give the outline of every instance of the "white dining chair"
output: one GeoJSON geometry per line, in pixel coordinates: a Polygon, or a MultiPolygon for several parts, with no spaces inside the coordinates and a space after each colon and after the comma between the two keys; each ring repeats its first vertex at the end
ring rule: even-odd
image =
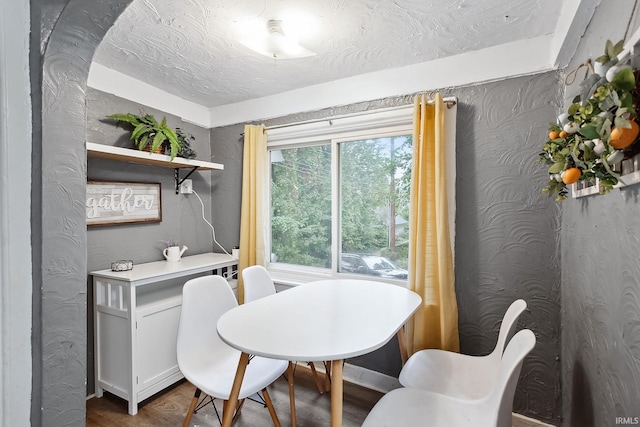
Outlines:
{"type": "MultiPolygon", "coordinates": [[[[237,306],[237,301],[227,281],[220,276],[204,276],[187,281],[183,288],[183,298],[177,338],[177,358],[179,367],[186,379],[197,388],[182,426],[188,426],[202,392],[212,397],[224,400],[225,404],[229,398],[241,353],[225,343],[219,338],[216,327],[218,319],[227,311],[237,306]]],[[[247,367],[238,398],[243,399],[261,391],[275,426],[281,426],[266,388],[282,375],[288,367],[288,361],[257,357],[253,357],[247,367]]]]}
{"type": "Polygon", "coordinates": [[[497,373],[500,368],[500,362],[509,336],[520,315],[525,309],[527,305],[524,300],[518,299],[511,304],[504,316],[500,328],[496,346],[490,354],[483,356],[474,356],[436,349],[427,349],[416,352],[407,361],[400,372],[399,379],[402,386],[427,390],[455,397],[472,398],[484,395],[493,385],[497,377],[497,373]]]}
{"type": "Polygon", "coordinates": [[[474,399],[461,399],[418,388],[401,388],[393,390],[382,397],[367,416],[362,427],[412,427],[426,425],[433,427],[511,427],[513,400],[523,360],[535,345],[536,339],[532,331],[525,329],[518,332],[509,343],[500,362],[493,388],[484,396],[474,399]]]}
{"type": "MultiPolygon", "coordinates": [[[[275,285],[271,276],[264,266],[256,265],[246,268],[242,270],[242,274],[244,289],[244,302],[249,303],[256,300],[276,293],[275,285]]],[[[325,392],[325,388],[320,380],[317,371],[313,362],[307,362],[311,369],[314,380],[319,393],[322,394],[325,392]]]]}

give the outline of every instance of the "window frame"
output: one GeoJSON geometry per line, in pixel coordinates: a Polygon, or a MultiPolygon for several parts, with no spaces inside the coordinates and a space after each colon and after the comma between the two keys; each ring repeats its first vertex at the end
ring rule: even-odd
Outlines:
{"type": "MultiPolygon", "coordinates": [[[[278,149],[302,148],[323,145],[331,145],[331,215],[332,219],[331,232],[331,257],[332,265],[330,269],[271,262],[270,258],[265,260],[267,268],[277,283],[295,285],[316,280],[339,278],[364,279],[392,283],[406,287],[407,280],[381,278],[356,274],[339,272],[339,260],[341,243],[339,153],[339,144],[353,141],[413,134],[413,106],[406,106],[345,117],[324,120],[267,130],[267,161],[270,162],[270,152],[278,149]]],[[[271,254],[271,215],[272,211],[271,190],[271,168],[269,163],[266,179],[268,183],[267,196],[269,207],[265,223],[267,254],[271,254]]]]}

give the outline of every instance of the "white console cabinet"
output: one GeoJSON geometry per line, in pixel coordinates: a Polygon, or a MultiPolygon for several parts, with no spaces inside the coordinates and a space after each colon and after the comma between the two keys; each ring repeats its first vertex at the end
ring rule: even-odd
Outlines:
{"type": "Polygon", "coordinates": [[[94,324],[96,367],[96,396],[101,398],[105,390],[128,401],[128,411],[132,416],[137,413],[138,403],[183,378],[177,364],[176,347],[177,334],[182,298],[182,284],[192,276],[230,271],[237,266],[237,259],[225,254],[206,253],[198,255],[183,257],[181,261],[175,262],[160,261],[137,265],[131,271],[115,272],[108,270],[94,271],[90,273],[93,279],[94,297],[94,324]]]}

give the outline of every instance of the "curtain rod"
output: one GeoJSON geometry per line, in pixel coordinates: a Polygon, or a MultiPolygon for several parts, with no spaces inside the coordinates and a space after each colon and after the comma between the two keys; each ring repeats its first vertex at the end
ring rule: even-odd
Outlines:
{"type": "MultiPolygon", "coordinates": [[[[362,112],[346,114],[342,115],[309,120],[265,127],[265,130],[271,130],[306,124],[318,123],[319,122],[335,120],[345,118],[379,113],[382,111],[392,111],[407,108],[411,106],[410,104],[401,106],[393,107],[383,109],[371,110],[362,112]]],[[[448,106],[446,107],[451,108],[457,104],[457,97],[444,97],[443,102],[448,106]]],[[[432,105],[435,101],[430,99],[426,102],[432,105]]],[[[244,133],[240,134],[244,136],[244,133]]]]}

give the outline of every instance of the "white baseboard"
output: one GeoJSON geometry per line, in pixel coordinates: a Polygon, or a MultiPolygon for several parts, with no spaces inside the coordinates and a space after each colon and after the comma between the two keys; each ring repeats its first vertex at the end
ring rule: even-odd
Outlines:
{"type": "Polygon", "coordinates": [[[343,378],[347,381],[359,385],[384,393],[386,393],[401,386],[397,378],[375,371],[358,366],[346,363],[343,370],[343,378]]]}
{"type": "MultiPolygon", "coordinates": [[[[375,371],[365,368],[347,363],[345,363],[343,369],[343,380],[358,385],[374,390],[378,391],[382,393],[386,393],[401,386],[397,378],[375,371]]],[[[314,363],[317,371],[324,373],[325,371],[324,364],[320,363],[314,363]]],[[[299,364],[299,366],[307,368],[307,364],[299,364]]]]}
{"type": "Polygon", "coordinates": [[[536,419],[531,418],[520,414],[515,413],[511,413],[514,419],[518,419],[522,421],[527,425],[539,427],[554,427],[553,425],[545,423],[536,419]]]}

